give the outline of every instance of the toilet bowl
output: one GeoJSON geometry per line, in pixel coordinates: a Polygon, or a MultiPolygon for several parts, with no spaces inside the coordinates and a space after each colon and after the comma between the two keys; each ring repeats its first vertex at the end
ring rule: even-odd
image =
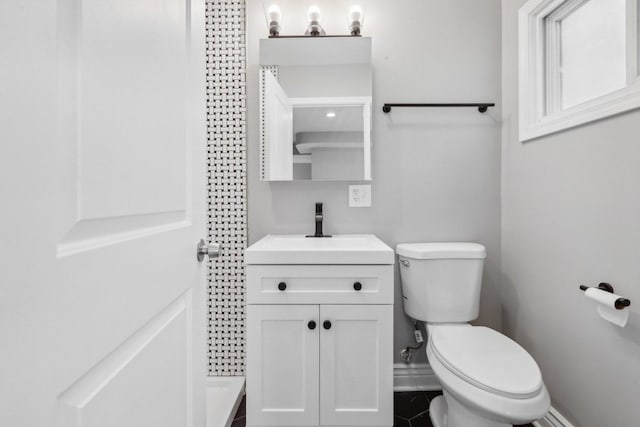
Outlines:
{"type": "MultiPolygon", "coordinates": [[[[436,427],[444,426],[453,427],[461,426],[494,427],[528,423],[544,416],[550,405],[550,400],[539,369],[532,357],[519,345],[507,337],[489,328],[472,326],[467,324],[439,324],[427,326],[429,333],[427,355],[433,370],[449,397],[444,403],[454,406],[460,406],[451,411],[439,411],[449,416],[446,423],[443,418],[432,420],[436,427]]],[[[443,405],[442,401],[434,405],[443,405]]]]}
{"type": "Polygon", "coordinates": [[[430,416],[435,427],[504,427],[531,422],[544,416],[550,406],[550,398],[535,360],[516,342],[492,329],[466,323],[477,317],[483,264],[486,253],[484,246],[474,243],[416,243],[398,245],[396,249],[400,259],[400,268],[405,310],[410,317],[426,322],[428,335],[426,352],[431,366],[443,389],[443,395],[433,400],[430,407],[430,416]]]}

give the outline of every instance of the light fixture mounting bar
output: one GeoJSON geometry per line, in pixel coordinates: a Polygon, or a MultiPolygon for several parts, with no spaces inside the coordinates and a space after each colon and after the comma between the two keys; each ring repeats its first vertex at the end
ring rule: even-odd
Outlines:
{"type": "Polygon", "coordinates": [[[299,35],[281,35],[275,36],[271,35],[267,38],[274,39],[298,38],[337,38],[341,37],[344,38],[361,37],[363,36],[359,34],[357,35],[352,35],[348,34],[350,35],[323,35],[319,36],[299,35]]]}

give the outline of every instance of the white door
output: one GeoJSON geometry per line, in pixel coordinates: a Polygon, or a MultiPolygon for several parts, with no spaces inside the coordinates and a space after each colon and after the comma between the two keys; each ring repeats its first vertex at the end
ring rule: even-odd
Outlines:
{"type": "Polygon", "coordinates": [[[270,71],[263,69],[265,86],[264,103],[265,151],[267,176],[267,180],[293,180],[293,108],[290,100],[278,82],[270,71]]]}
{"type": "Polygon", "coordinates": [[[319,332],[318,315],[319,309],[317,305],[249,305],[247,309],[247,426],[317,426],[319,417],[319,332]]]}
{"type": "Polygon", "coordinates": [[[167,427],[204,425],[205,334],[205,265],[196,261],[196,243],[205,234],[204,194],[206,146],[205,124],[204,5],[202,0],[14,0],[0,2],[0,229],[0,426],[167,427]]]}
{"type": "Polygon", "coordinates": [[[392,348],[393,314],[391,305],[321,305],[320,310],[320,318],[323,325],[320,343],[321,354],[320,359],[320,424],[330,426],[368,426],[393,425],[393,359],[392,348]]]}

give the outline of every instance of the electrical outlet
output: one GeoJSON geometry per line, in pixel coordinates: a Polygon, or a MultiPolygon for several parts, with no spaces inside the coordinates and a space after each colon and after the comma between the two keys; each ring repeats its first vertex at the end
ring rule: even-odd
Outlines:
{"type": "Polygon", "coordinates": [[[371,185],[349,185],[349,207],[371,207],[371,185]]]}

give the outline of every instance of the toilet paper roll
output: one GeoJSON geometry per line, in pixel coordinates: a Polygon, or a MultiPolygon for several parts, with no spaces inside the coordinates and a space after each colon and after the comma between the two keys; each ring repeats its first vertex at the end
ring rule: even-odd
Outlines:
{"type": "Polygon", "coordinates": [[[615,308],[616,301],[622,297],[620,296],[594,287],[586,289],[585,294],[588,298],[594,301],[598,304],[597,309],[600,316],[606,320],[617,325],[617,326],[624,327],[628,320],[629,314],[629,310],[626,308],[619,310],[615,308]]]}

